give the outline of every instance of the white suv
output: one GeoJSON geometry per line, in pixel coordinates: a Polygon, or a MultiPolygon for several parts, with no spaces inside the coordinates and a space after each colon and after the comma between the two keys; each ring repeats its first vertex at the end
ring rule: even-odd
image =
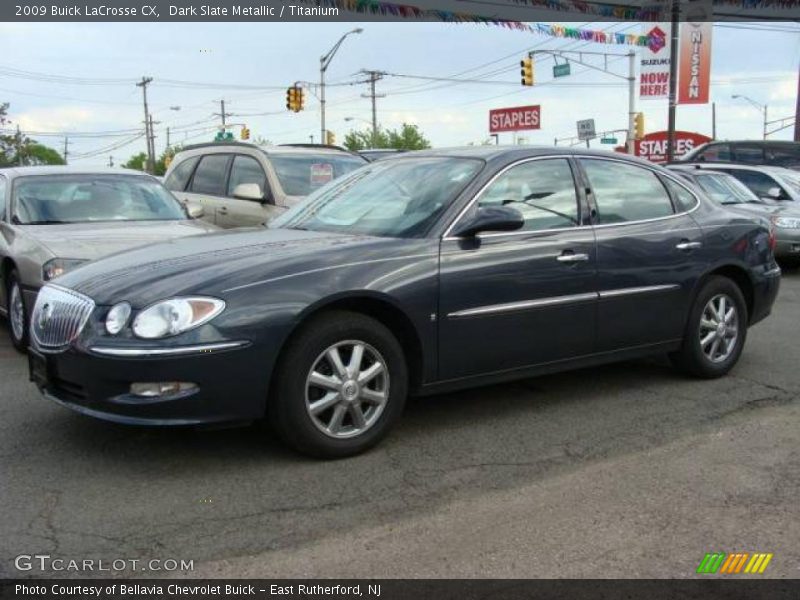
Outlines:
{"type": "Polygon", "coordinates": [[[260,225],[276,216],[328,182],[368,163],[364,158],[334,147],[302,145],[260,147],[250,144],[234,142],[190,145],[175,156],[165,176],[165,186],[183,202],[191,201],[204,207],[204,219],[224,228],[260,225]]]}

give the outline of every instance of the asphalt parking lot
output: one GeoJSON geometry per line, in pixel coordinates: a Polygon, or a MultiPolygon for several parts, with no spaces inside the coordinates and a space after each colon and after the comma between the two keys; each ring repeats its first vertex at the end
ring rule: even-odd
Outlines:
{"type": "Polygon", "coordinates": [[[15,555],[45,554],[68,559],[193,559],[193,576],[337,577],[691,577],[706,551],[774,552],[766,577],[800,577],[800,343],[800,272],[786,272],[773,316],[750,331],[744,356],[731,376],[715,381],[685,379],[661,360],[635,361],[410,402],[401,426],[379,447],[365,455],[337,462],[315,462],[290,453],[258,427],[205,431],[130,428],[91,420],[43,400],[27,379],[26,360],[14,352],[0,329],[0,532],[0,576],[43,575],[36,570],[23,573],[14,570],[15,555]]]}

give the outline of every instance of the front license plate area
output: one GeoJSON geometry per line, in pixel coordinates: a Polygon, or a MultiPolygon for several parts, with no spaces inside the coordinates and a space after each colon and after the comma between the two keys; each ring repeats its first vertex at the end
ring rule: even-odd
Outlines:
{"type": "Polygon", "coordinates": [[[46,357],[29,347],[28,352],[29,376],[30,380],[40,388],[46,387],[49,382],[49,372],[46,357]]]}

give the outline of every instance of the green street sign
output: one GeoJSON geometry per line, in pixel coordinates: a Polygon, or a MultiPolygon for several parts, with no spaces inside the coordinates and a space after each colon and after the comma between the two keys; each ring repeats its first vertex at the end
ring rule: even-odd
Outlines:
{"type": "Polygon", "coordinates": [[[603,137],[605,138],[601,138],[600,143],[603,144],[610,144],[615,145],[618,143],[618,139],[613,137],[603,137]]]}
{"type": "Polygon", "coordinates": [[[570,64],[567,63],[560,64],[554,65],[553,70],[553,74],[554,78],[560,77],[567,76],[571,74],[570,64]]]}

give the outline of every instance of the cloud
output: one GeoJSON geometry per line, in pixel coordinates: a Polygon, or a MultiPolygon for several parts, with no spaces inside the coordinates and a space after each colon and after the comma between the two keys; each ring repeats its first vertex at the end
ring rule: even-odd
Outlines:
{"type": "Polygon", "coordinates": [[[98,118],[96,112],[87,108],[69,106],[53,107],[33,109],[12,115],[12,121],[26,131],[66,131],[96,129],[98,118]]]}

